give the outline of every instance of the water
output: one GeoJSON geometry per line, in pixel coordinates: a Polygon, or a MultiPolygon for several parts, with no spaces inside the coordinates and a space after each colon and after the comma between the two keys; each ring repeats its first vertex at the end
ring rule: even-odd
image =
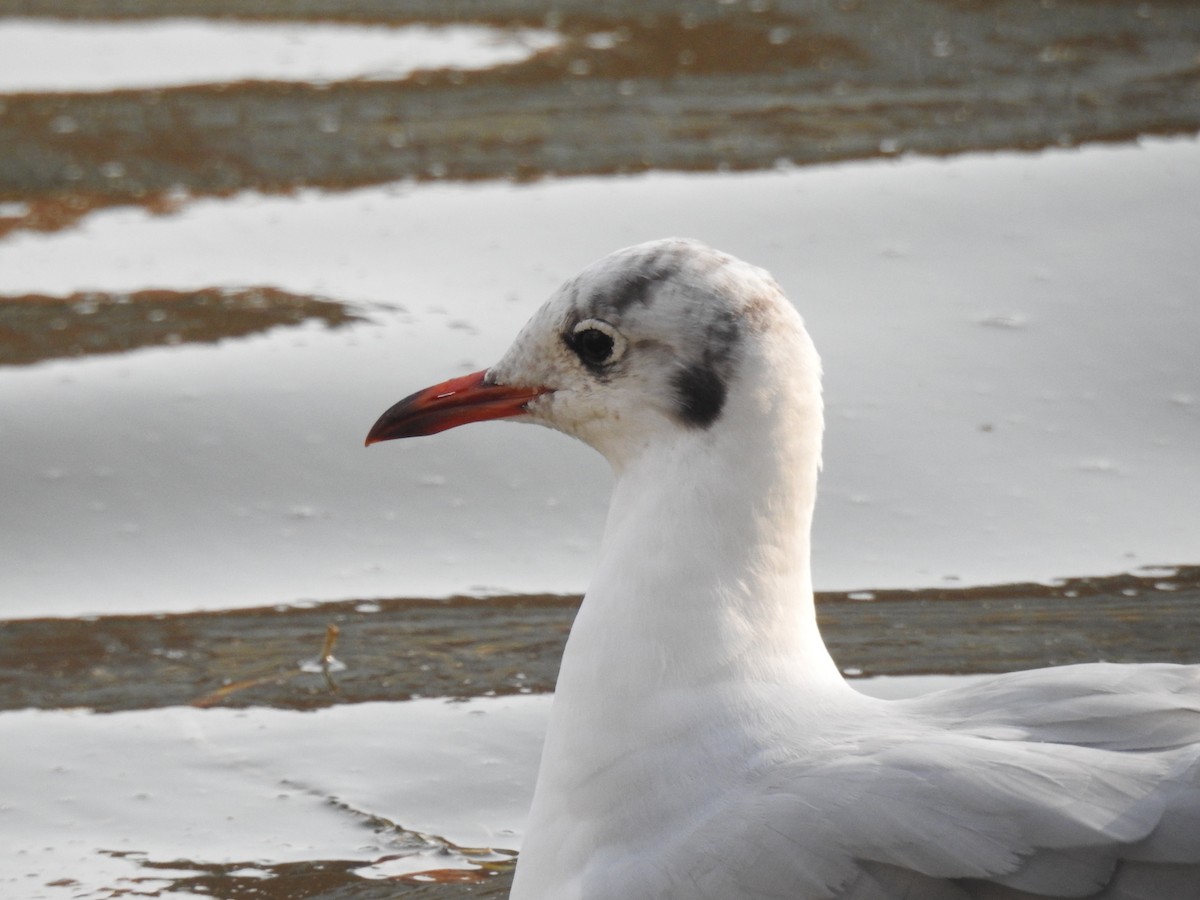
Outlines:
{"type": "Polygon", "coordinates": [[[194,202],[171,217],[131,209],[97,214],[79,229],[49,234],[15,233],[0,245],[0,293],[124,295],[151,286],[179,291],[267,284],[299,297],[337,298],[358,321],[285,327],[213,343],[183,343],[0,370],[0,395],[9,414],[0,428],[4,593],[5,617],[223,608],[357,597],[582,591],[601,529],[609,478],[602,460],[558,435],[504,422],[364,451],[361,438],[382,409],[418,387],[489,364],[556,285],[607,250],[660,234],[691,234],[771,269],[806,317],[827,371],[828,431],[815,540],[817,587],[828,590],[991,583],[1107,573],[1195,559],[1200,530],[1184,497],[1200,495],[1200,370],[1193,361],[1200,311],[1194,301],[1196,235],[1200,229],[1200,143],[1189,139],[1067,151],[852,164],[743,175],[657,175],[505,185],[430,185],[194,202]]]}

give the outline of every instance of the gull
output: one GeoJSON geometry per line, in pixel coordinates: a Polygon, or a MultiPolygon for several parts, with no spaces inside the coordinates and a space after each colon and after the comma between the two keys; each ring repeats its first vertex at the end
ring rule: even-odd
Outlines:
{"type": "Polygon", "coordinates": [[[797,311],[767,272],[694,241],[670,238],[619,250],[566,282],[531,319],[496,366],[415,393],[387,410],[370,431],[367,443],[435,433],[474,421],[510,419],[546,425],[586,442],[608,459],[616,478],[597,565],[564,651],[529,820],[512,887],[512,900],[1019,900],[1096,897],[1108,900],[1195,900],[1200,897],[1200,666],[1087,664],[1011,673],[904,700],[871,699],[848,686],[823,643],[816,621],[810,567],[810,528],[815,506],[823,424],[820,359],[797,311]]]}

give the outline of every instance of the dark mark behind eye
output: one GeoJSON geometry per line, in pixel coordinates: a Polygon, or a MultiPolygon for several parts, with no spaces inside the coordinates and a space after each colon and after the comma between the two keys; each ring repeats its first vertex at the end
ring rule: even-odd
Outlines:
{"type": "Polygon", "coordinates": [[[732,312],[726,311],[709,323],[703,345],[704,349],[701,362],[691,364],[675,373],[672,379],[678,414],[684,423],[693,427],[706,428],[712,425],[722,413],[727,393],[727,380],[733,376],[741,336],[738,320],[732,312]]]}
{"type": "Polygon", "coordinates": [[[672,385],[677,395],[677,409],[684,423],[693,427],[708,428],[720,415],[726,399],[726,387],[722,379],[711,369],[703,365],[693,365],[678,371],[672,378],[672,385]]]}

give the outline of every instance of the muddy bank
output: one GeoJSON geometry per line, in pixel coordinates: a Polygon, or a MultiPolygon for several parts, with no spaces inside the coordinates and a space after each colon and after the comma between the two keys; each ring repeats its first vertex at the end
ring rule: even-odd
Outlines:
{"type": "Polygon", "coordinates": [[[152,346],[173,346],[185,343],[209,343],[261,333],[273,327],[316,320],[331,328],[364,318],[348,305],[325,299],[297,295],[266,287],[251,289],[215,288],[191,292],[168,290],[145,290],[119,294],[98,291],[78,292],[63,298],[43,295],[0,296],[0,365],[27,365],[48,360],[124,352],[152,346]]]}
{"type": "MultiPolygon", "coordinates": [[[[419,696],[469,697],[552,690],[562,650],[580,598],[548,596],[358,601],[290,607],[183,615],[24,620],[0,623],[0,709],[85,707],[113,711],[186,704],[311,709],[340,703],[408,699],[419,696]]],[[[977,673],[1102,660],[1118,662],[1196,662],[1200,637],[1200,566],[1046,585],[1023,584],[984,588],[821,594],[818,606],[822,629],[835,658],[850,676],[977,673]]]]}
{"type": "MultiPolygon", "coordinates": [[[[925,154],[1067,145],[1200,129],[1200,7],[1187,3],[951,3],[934,0],[855,0],[839,4],[773,3],[612,5],[560,4],[549,14],[535,4],[378,4],[356,11],[355,20],[548,26],[564,34],[564,43],[518,64],[477,72],[427,71],[396,82],[309,84],[248,83],[92,94],[15,94],[0,99],[0,200],[27,204],[0,226],[50,229],[110,204],[149,204],[254,189],[280,193],[304,186],[339,188],[404,179],[534,179],[546,176],[669,170],[752,169],[917,152],[925,154]]],[[[344,10],[329,4],[215,3],[177,7],[188,14],[345,19],[344,10]]],[[[0,2],[0,14],[124,16],[137,11],[126,3],[63,4],[0,2]]]]}
{"type": "Polygon", "coordinates": [[[369,880],[358,876],[354,870],[362,863],[337,860],[328,860],[272,865],[251,862],[215,865],[186,859],[148,867],[147,878],[155,876],[154,868],[168,870],[187,868],[198,873],[185,878],[166,878],[153,896],[218,896],[232,900],[389,900],[401,896],[408,900],[456,900],[460,898],[507,898],[511,888],[513,864],[499,871],[455,870],[401,879],[369,880]]]}

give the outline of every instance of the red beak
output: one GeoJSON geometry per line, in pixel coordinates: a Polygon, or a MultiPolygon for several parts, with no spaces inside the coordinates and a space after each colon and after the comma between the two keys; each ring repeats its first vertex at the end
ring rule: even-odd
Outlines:
{"type": "Polygon", "coordinates": [[[467,423],[512,417],[524,414],[526,404],[550,389],[543,387],[531,388],[485,383],[486,369],[444,382],[417,392],[395,404],[382,415],[370,430],[365,442],[366,446],[386,440],[434,434],[467,423]]]}

